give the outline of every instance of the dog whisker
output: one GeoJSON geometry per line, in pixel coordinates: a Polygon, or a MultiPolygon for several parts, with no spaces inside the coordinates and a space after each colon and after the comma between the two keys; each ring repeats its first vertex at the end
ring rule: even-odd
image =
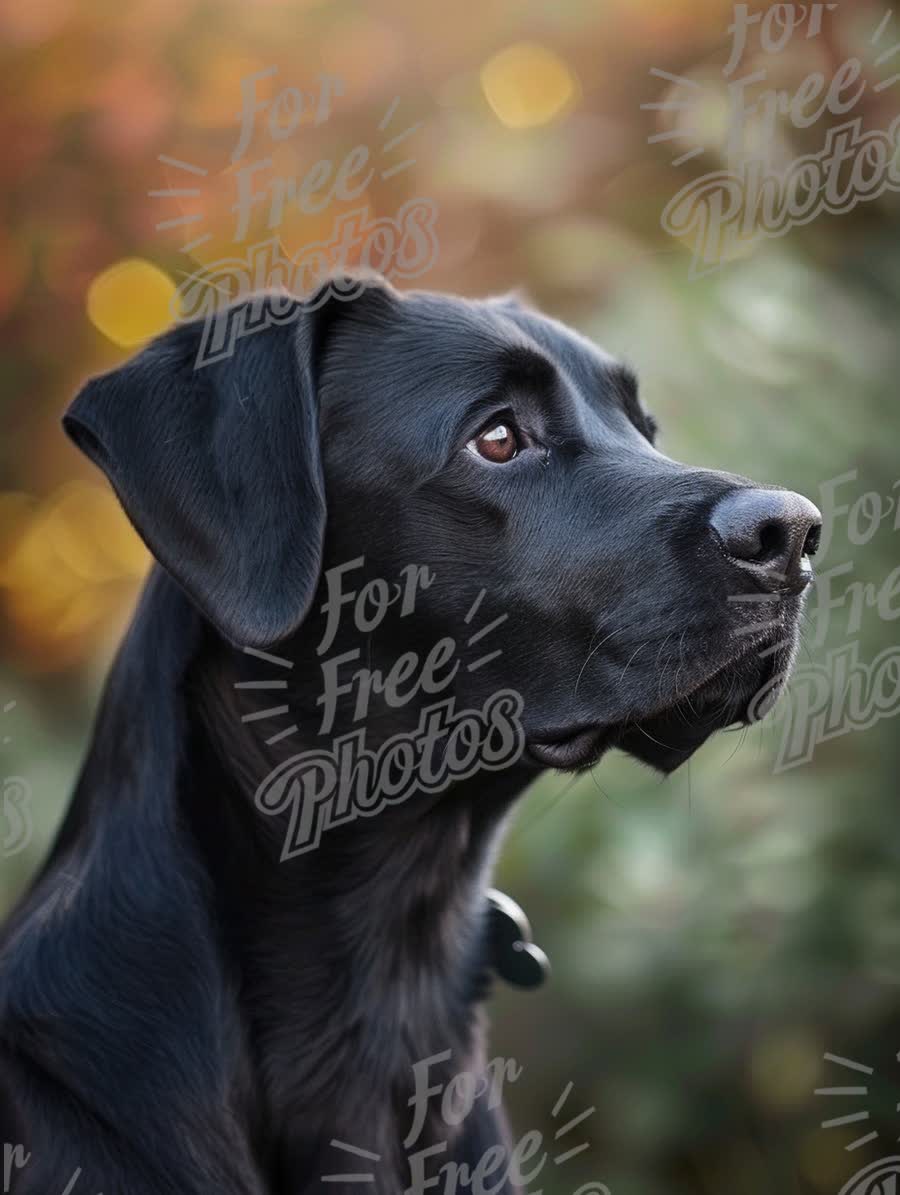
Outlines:
{"type": "Polygon", "coordinates": [[[545,807],[540,810],[530,819],[515,831],[511,837],[511,841],[516,841],[537,822],[555,809],[558,804],[570,791],[577,783],[580,778],[576,773],[564,784],[560,790],[545,807]]]}
{"type": "Polygon", "coordinates": [[[590,650],[582,666],[576,679],[573,697],[577,697],[579,683],[588,663],[596,653],[616,632],[611,632],[594,647],[590,650]]]}
{"type": "Polygon", "coordinates": [[[721,766],[724,768],[734,757],[743,745],[746,740],[748,726],[745,725],[740,728],[741,734],[737,744],[730,754],[721,766]]]}
{"type": "Polygon", "coordinates": [[[653,736],[643,727],[637,723],[632,723],[630,727],[638,731],[655,744],[667,750],[676,750],[676,748],[669,744],[666,744],[657,739],[653,736]]]}
{"type": "Polygon", "coordinates": [[[628,661],[619,678],[621,683],[632,662],[637,655],[647,644],[646,642],[639,645],[632,654],[628,661]]]}
{"type": "Polygon", "coordinates": [[[618,803],[611,798],[608,793],[599,783],[595,775],[594,767],[592,767],[589,773],[592,781],[598,792],[600,792],[611,804],[618,805],[618,803]]]}

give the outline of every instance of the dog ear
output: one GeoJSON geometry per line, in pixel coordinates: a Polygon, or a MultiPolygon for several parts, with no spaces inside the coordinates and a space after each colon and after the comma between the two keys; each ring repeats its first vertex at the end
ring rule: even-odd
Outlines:
{"type": "Polygon", "coordinates": [[[174,577],[213,625],[233,643],[261,647],[283,639],[300,625],[313,599],[319,575],[326,515],[325,490],[319,449],[315,359],[326,317],[325,306],[268,296],[238,304],[216,317],[235,321],[230,326],[245,331],[251,303],[255,331],[234,337],[231,355],[204,365],[197,360],[210,333],[203,320],[173,328],[122,367],[88,382],[63,417],[64,429],[82,451],[106,473],[129,518],[155,557],[174,577]]]}

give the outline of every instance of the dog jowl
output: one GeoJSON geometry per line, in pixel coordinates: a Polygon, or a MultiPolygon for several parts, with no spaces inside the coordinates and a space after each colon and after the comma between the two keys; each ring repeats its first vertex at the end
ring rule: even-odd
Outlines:
{"type": "MultiPolygon", "coordinates": [[[[372,1190],[395,1193],[409,1179],[404,1150],[415,1060],[451,1053],[454,1070],[478,1075],[487,1057],[476,1012],[491,979],[490,868],[508,808],[542,768],[583,770],[616,747],[667,773],[718,729],[754,718],[772,703],[791,668],[821,520],[806,498],[722,472],[684,466],[662,454],[632,373],[575,332],[511,299],[471,301],[369,283],[350,301],[276,303],[259,331],[236,342],[233,356],[195,369],[202,326],[179,325],[118,370],[89,382],[64,417],[69,436],[104,471],[157,562],[107,683],[87,760],[66,819],[44,868],[0,937],[0,1139],[21,1142],[31,1158],[15,1195],[61,1188],[78,1168],[85,1187],[141,1194],[215,1190],[235,1195],[311,1190],[343,1164],[330,1143],[345,1140],[377,1157],[372,1190]],[[293,775],[298,757],[323,769],[350,742],[353,800],[372,817],[307,819],[329,827],[312,850],[283,857],[297,796],[261,808],[253,799],[269,776],[293,775]],[[398,742],[415,765],[397,789],[404,799],[381,801],[366,779],[398,742]],[[372,594],[377,610],[349,616],[348,587],[372,594]],[[472,733],[485,754],[469,760],[472,733]]],[[[462,1125],[428,1117],[419,1144],[473,1170],[485,1149],[508,1140],[499,1111],[477,1104],[462,1125]]]]}

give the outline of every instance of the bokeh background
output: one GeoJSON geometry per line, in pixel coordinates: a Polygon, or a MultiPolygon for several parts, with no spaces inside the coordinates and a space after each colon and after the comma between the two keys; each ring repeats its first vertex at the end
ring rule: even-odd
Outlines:
{"type": "MultiPolygon", "coordinates": [[[[250,147],[284,177],[365,144],[380,167],[363,199],[375,216],[392,215],[410,197],[436,203],[439,258],[418,284],[477,296],[522,285],[537,304],[592,336],[636,366],[670,455],[799,489],[828,507],[828,480],[855,471],[836,491],[841,504],[864,498],[855,523],[836,517],[821,565],[836,603],[827,620],[814,595],[801,667],[827,666],[830,649],[855,643],[865,663],[897,642],[891,587],[900,538],[886,504],[898,497],[900,210],[892,193],[735,252],[718,270],[691,281],[689,250],[661,230],[661,211],[681,185],[721,166],[731,5],[715,0],[498,0],[447,6],[413,0],[253,0],[129,0],[5,0],[0,9],[2,108],[0,548],[0,776],[6,792],[28,785],[33,834],[20,850],[14,799],[0,813],[0,913],[21,893],[61,817],[86,741],[99,688],[148,562],[104,482],[62,437],[58,416],[85,376],[120,361],[169,321],[173,290],[214,258],[234,251],[235,164],[241,78],[277,65],[261,96],[291,85],[310,95],[323,74],[344,81],[324,122],[309,108],[293,137],[250,147]],[[695,100],[691,111],[641,108],[673,98],[695,100]],[[162,154],[206,171],[192,176],[159,160],[162,154]],[[174,187],[200,190],[180,199],[149,194],[174,187]],[[189,225],[157,229],[159,223],[200,213],[189,225]],[[211,233],[191,254],[180,246],[211,233]],[[387,131],[378,126],[397,99],[387,131]]],[[[666,782],[616,757],[577,782],[548,774],[522,804],[502,860],[500,882],[524,904],[554,964],[554,981],[537,995],[502,991],[493,1004],[493,1051],[519,1060],[524,1074],[508,1091],[515,1132],[557,1130],[550,1110],[570,1082],[566,1112],[597,1107],[567,1141],[588,1140],[590,1148],[540,1177],[550,1195],[602,1180],[618,1195],[834,1192],[868,1161],[896,1153],[900,1126],[900,830],[896,717],[821,742],[806,763],[776,771],[785,720],[713,741],[666,782]],[[816,1087],[859,1084],[866,1097],[815,1097],[816,1087]],[[821,1121],[863,1110],[870,1118],[824,1131],[821,1121]],[[874,1073],[849,1072],[823,1055],[856,1059],[874,1073]]],[[[798,32],[780,54],[761,59],[753,38],[740,71],[767,68],[770,82],[794,90],[811,70],[830,78],[848,56],[860,56],[869,85],[855,112],[868,128],[887,128],[899,109],[900,85],[876,90],[900,59],[875,60],[900,37],[900,23],[879,4],[841,2],[813,40],[798,32]]],[[[779,117],[774,147],[781,162],[822,147],[832,115],[803,131],[779,117]]],[[[336,200],[320,218],[289,215],[278,231],[287,250],[319,240],[342,210],[336,200]]]]}

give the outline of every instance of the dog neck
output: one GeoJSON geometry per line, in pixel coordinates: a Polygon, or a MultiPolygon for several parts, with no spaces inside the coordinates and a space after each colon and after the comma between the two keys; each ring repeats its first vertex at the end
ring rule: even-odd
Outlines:
{"type": "MultiPolygon", "coordinates": [[[[226,1090],[250,1157],[287,1190],[299,1187],[299,1176],[346,1171],[347,1157],[328,1157],[334,1139],[380,1156],[375,1192],[394,1192],[405,1185],[403,1137],[415,1084],[414,1066],[429,1059],[429,1081],[440,1089],[462,1072],[478,1072],[483,1062],[479,1007],[488,991],[486,885],[509,806],[532,777],[516,768],[461,782],[439,794],[414,793],[402,804],[327,831],[316,849],[282,861],[285,818],[262,815],[252,800],[260,777],[259,740],[233,711],[236,652],[215,637],[172,580],[155,570],[109,678],[81,779],[48,863],[8,933],[34,917],[54,932],[64,954],[80,961],[54,996],[60,1024],[80,1025],[90,1010],[79,1002],[103,998],[110,980],[78,946],[86,936],[132,952],[132,1023],[119,1025],[122,1048],[146,1038],[141,1001],[164,1011],[177,991],[168,1022],[155,1024],[153,1076],[134,1083],[144,1120],[153,1117],[155,1083],[169,1091],[173,1107],[189,1106],[178,1050],[188,1023],[212,1091],[226,1090]],[[104,859],[120,864],[112,875],[101,866],[104,859]]],[[[109,1123],[129,1114],[101,1082],[77,1095],[109,1123]]],[[[453,1131],[431,1113],[418,1145],[451,1140],[453,1131]]],[[[119,1038],[106,1044],[113,1057],[119,1038]]]]}
{"type": "MultiPolygon", "coordinates": [[[[414,1086],[414,1066],[451,1052],[431,1073],[432,1081],[481,1069],[484,1061],[480,1009],[490,983],[487,935],[489,913],[485,892],[510,805],[532,777],[517,769],[473,776],[437,794],[417,790],[399,804],[326,830],[314,848],[284,858],[291,810],[273,816],[258,809],[253,799],[267,771],[322,745],[315,732],[298,732],[287,746],[268,749],[255,721],[242,721],[238,686],[247,673],[245,656],[217,640],[208,640],[192,678],[201,717],[193,730],[204,771],[218,774],[218,783],[207,786],[205,808],[194,793],[189,802],[195,841],[213,880],[221,923],[231,927],[232,955],[253,1050],[252,1069],[261,1085],[267,1125],[289,1152],[287,1171],[329,1166],[319,1151],[333,1137],[394,1160],[388,1188],[402,1175],[402,1132],[414,1086]]],[[[310,661],[308,644],[291,645],[297,673],[310,661]]],[[[300,706],[313,707],[313,694],[294,681],[300,706]]],[[[451,1130],[435,1123],[437,1136],[451,1130]]]]}
{"type": "MultiPolygon", "coordinates": [[[[19,918],[53,905],[53,933],[78,943],[86,932],[117,947],[142,941],[133,1033],[141,1036],[140,993],[153,993],[154,1007],[165,1008],[173,984],[179,995],[168,1026],[157,1025],[155,1078],[175,1094],[182,1079],[176,1051],[185,1024],[215,1026],[202,1048],[216,1087],[224,1084],[253,1158],[292,1190],[292,1176],[346,1172],[347,1157],[329,1157],[330,1141],[342,1140],[383,1158],[374,1191],[396,1191],[405,1185],[403,1134],[410,1119],[416,1065],[430,1059],[428,1080],[440,1087],[462,1072],[478,1072],[483,1062],[480,1007],[489,987],[486,886],[509,807],[532,776],[517,768],[470,778],[436,795],[420,792],[374,816],[329,829],[315,850],[282,860],[286,818],[263,815],[253,803],[263,764],[258,737],[233,707],[236,652],[215,637],[172,580],[156,569],[110,675],[83,775],[50,858],[19,918]],[[121,862],[112,880],[93,864],[105,857],[121,862]]],[[[71,976],[59,998],[70,1003],[102,985],[91,956],[83,956],[81,978],[71,976]]],[[[417,1144],[452,1139],[453,1131],[432,1114],[417,1144]]],[[[111,1098],[96,1111],[114,1120],[118,1112],[111,1098]]],[[[105,1091],[78,1092],[86,1102],[108,1099],[105,1091]]],[[[77,1024],[80,1009],[60,1007],[77,1024]]],[[[310,746],[301,736],[291,751],[310,746]]]]}

